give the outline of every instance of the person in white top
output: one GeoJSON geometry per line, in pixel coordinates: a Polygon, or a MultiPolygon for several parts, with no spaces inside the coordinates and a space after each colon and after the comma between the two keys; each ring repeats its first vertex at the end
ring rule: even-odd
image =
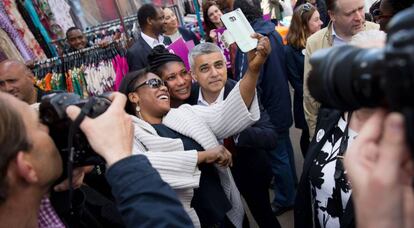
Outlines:
{"type": "Polygon", "coordinates": [[[218,141],[238,133],[251,125],[261,117],[255,90],[260,69],[271,50],[269,39],[259,34],[255,34],[254,38],[259,39],[257,48],[249,53],[249,68],[241,81],[236,85],[234,89],[222,103],[208,107],[185,105],[171,109],[168,90],[159,76],[145,70],[130,72],[122,81],[120,89],[128,98],[126,109],[129,114],[133,115],[133,121],[135,128],[134,153],[141,153],[145,154],[164,180],[175,190],[185,209],[193,221],[195,227],[201,227],[200,223],[210,226],[218,226],[230,223],[237,227],[242,227],[244,216],[244,210],[240,196],[229,169],[227,168],[231,163],[231,154],[224,151],[211,159],[202,158],[198,151],[204,151],[220,147],[218,141]],[[200,172],[197,165],[201,162],[206,163],[215,163],[211,175],[214,179],[205,180],[210,184],[200,181],[204,171],[200,172]],[[222,207],[207,212],[203,209],[213,202],[223,204],[222,207]],[[214,190],[220,198],[219,203],[215,197],[209,197],[214,190]],[[196,204],[200,210],[196,214],[196,204]],[[216,216],[220,209],[220,217],[216,216]],[[198,191],[205,191],[200,195],[198,191]],[[214,217],[214,222],[209,218],[214,217]]]}

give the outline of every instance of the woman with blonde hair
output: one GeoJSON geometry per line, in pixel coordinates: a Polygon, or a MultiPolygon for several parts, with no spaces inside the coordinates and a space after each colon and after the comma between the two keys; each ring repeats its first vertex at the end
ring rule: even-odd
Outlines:
{"type": "Polygon", "coordinates": [[[322,22],[318,11],[316,7],[309,3],[307,3],[297,7],[294,12],[288,34],[287,35],[287,45],[285,48],[286,62],[289,82],[294,89],[294,116],[296,128],[302,129],[302,134],[300,142],[302,153],[305,156],[309,143],[309,134],[304,116],[303,103],[303,90],[304,58],[304,51],[307,38],[321,29],[322,22]]]}

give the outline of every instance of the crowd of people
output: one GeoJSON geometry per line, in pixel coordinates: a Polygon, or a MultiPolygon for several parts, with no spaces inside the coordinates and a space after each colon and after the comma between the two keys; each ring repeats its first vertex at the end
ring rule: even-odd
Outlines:
{"type": "MultiPolygon", "coordinates": [[[[48,126],[40,120],[38,110],[42,97],[49,94],[34,85],[34,74],[26,63],[11,59],[0,61],[0,227],[221,227],[249,227],[250,222],[246,214],[247,207],[259,227],[282,227],[276,217],[293,209],[295,227],[412,227],[414,223],[413,163],[404,130],[405,122],[401,115],[382,109],[366,108],[345,112],[318,103],[310,94],[307,83],[312,68],[311,55],[321,49],[350,44],[362,48],[381,48],[385,45],[387,25],[395,15],[413,5],[414,0],[379,0],[372,5],[367,16],[364,0],[311,0],[295,1],[285,45],[276,28],[283,11],[282,5],[293,3],[285,0],[269,1],[272,21],[263,17],[263,0],[205,1],[202,5],[206,37],[202,37],[178,25],[177,17],[171,9],[144,3],[136,14],[141,31],[140,36],[126,52],[129,71],[123,78],[118,90],[108,96],[112,102],[104,113],[95,118],[86,117],[79,125],[93,150],[105,160],[106,165],[93,165],[74,168],[71,179],[65,179],[61,155],[49,133],[48,126]],[[251,37],[258,41],[255,50],[244,53],[235,44],[225,45],[221,38],[225,28],[219,17],[236,8],[241,9],[255,32],[251,37]],[[301,130],[300,147],[304,160],[302,173],[298,180],[289,129],[293,125],[301,130]],[[166,48],[181,38],[196,45],[189,50],[188,62],[166,48]],[[73,201],[68,203],[68,194],[73,201]]],[[[89,47],[81,28],[73,27],[65,32],[70,53],[89,47]]],[[[86,111],[71,104],[64,115],[73,122],[86,111]]]]}

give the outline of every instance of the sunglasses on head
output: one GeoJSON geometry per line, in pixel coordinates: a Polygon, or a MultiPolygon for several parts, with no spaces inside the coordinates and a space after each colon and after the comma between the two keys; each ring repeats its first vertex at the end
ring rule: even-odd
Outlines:
{"type": "Polygon", "coordinates": [[[161,88],[159,87],[164,86],[164,82],[161,79],[157,78],[153,78],[151,79],[150,79],[135,87],[134,91],[143,86],[148,86],[150,88],[161,88]]]}
{"type": "Polygon", "coordinates": [[[304,4],[303,5],[301,11],[301,15],[300,13],[301,17],[305,12],[309,12],[313,7],[314,6],[310,3],[308,2],[304,4]]]}

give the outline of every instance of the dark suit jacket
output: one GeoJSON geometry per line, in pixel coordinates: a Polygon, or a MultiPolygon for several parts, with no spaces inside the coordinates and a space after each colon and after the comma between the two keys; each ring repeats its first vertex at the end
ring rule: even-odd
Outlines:
{"type": "MultiPolygon", "coordinates": [[[[284,49],[281,36],[275,30],[272,22],[259,18],[250,23],[256,32],[266,36],[269,38],[272,50],[265,63],[262,67],[257,85],[257,90],[260,101],[268,113],[271,121],[278,132],[284,132],[288,130],[292,124],[291,101],[287,76],[286,73],[286,67],[284,49]]],[[[235,75],[237,80],[240,80],[247,70],[248,64],[247,55],[238,49],[236,54],[235,65],[235,75]]]]}
{"type": "Polygon", "coordinates": [[[194,227],[188,215],[185,211],[181,203],[178,199],[176,194],[167,183],[162,180],[159,174],[151,165],[147,158],[141,155],[138,155],[129,157],[117,162],[108,169],[106,176],[110,185],[111,185],[113,194],[118,204],[118,208],[121,214],[126,227],[148,227],[152,228],[163,227],[194,227]]]}
{"type": "Polygon", "coordinates": [[[199,41],[196,35],[192,32],[182,27],[179,27],[178,30],[181,35],[185,41],[193,40],[193,41],[195,45],[199,44],[199,41]]]}
{"type": "Polygon", "coordinates": [[[294,99],[293,108],[294,114],[295,126],[300,129],[307,129],[307,125],[305,120],[303,106],[303,85],[304,63],[304,54],[302,54],[302,49],[298,49],[288,44],[285,48],[285,56],[286,60],[285,60],[287,68],[287,73],[288,79],[291,85],[294,89],[294,99]]]}
{"type": "MultiPolygon", "coordinates": [[[[316,133],[313,138],[310,145],[304,161],[303,172],[298,187],[295,201],[294,212],[294,218],[295,228],[307,228],[312,227],[313,221],[313,208],[309,180],[309,174],[312,163],[328,139],[332,134],[333,130],[342,114],[340,111],[326,108],[321,108],[319,112],[315,133],[322,129],[325,131],[324,137],[318,142],[316,142],[316,133]]],[[[352,199],[350,199],[347,204],[346,208],[342,217],[340,220],[340,227],[345,228],[351,228],[355,227],[355,220],[352,199]]],[[[314,222],[318,224],[318,221],[314,222]]]]}
{"type": "MultiPolygon", "coordinates": [[[[254,216],[262,215],[267,212],[271,215],[271,210],[268,195],[268,190],[272,177],[270,162],[266,152],[276,147],[277,137],[276,131],[267,114],[261,107],[260,118],[253,126],[247,128],[238,135],[238,139],[233,151],[233,165],[231,169],[235,182],[240,192],[245,198],[251,209],[254,216]]],[[[197,104],[200,86],[198,84],[193,84],[191,95],[187,103],[193,104],[197,104]]],[[[224,88],[224,100],[236,85],[236,81],[228,79],[224,88]]],[[[276,227],[277,221],[264,221],[267,219],[261,219],[261,226],[266,227],[276,227]]]]}
{"type": "MultiPolygon", "coordinates": [[[[127,50],[127,60],[129,69],[129,73],[130,72],[142,69],[148,66],[148,61],[147,57],[151,52],[152,48],[146,43],[144,39],[140,36],[136,42],[127,50]]],[[[171,39],[167,37],[164,37],[164,44],[167,45],[171,44],[171,39]]]]}

